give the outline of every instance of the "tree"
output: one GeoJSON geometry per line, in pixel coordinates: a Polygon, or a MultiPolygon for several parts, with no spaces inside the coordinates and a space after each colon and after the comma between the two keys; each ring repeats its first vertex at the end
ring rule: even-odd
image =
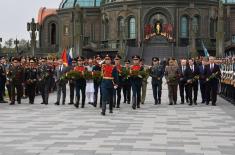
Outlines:
{"type": "Polygon", "coordinates": [[[8,48],[12,48],[13,44],[13,39],[11,38],[6,41],[5,42],[5,46],[8,48]]]}
{"type": "Polygon", "coordinates": [[[23,48],[27,48],[28,44],[27,40],[23,39],[22,38],[19,42],[19,46],[18,44],[19,48],[25,49],[23,48]]]}

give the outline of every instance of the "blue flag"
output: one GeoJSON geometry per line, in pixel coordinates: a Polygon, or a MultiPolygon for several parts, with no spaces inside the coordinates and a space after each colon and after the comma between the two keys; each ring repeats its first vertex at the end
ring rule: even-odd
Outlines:
{"type": "Polygon", "coordinates": [[[207,49],[204,44],[203,40],[202,42],[202,46],[204,51],[204,55],[205,57],[209,57],[210,56],[207,49]]]}

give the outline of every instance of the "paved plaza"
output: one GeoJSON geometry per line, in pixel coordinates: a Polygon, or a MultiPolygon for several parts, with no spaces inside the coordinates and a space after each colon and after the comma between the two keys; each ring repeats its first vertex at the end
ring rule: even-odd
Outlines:
{"type": "MultiPolygon", "coordinates": [[[[0,155],[235,155],[235,107],[219,97],[218,107],[207,106],[201,104],[191,107],[184,105],[169,106],[168,103],[166,84],[164,86],[162,101],[162,105],[158,106],[153,105],[153,99],[151,89],[149,84],[146,104],[139,109],[133,112],[130,105],[122,104],[120,109],[114,110],[114,114],[108,114],[104,117],[100,115],[100,109],[92,107],[86,104],[85,109],[75,109],[72,105],[58,106],[53,105],[56,99],[55,93],[51,94],[49,106],[41,105],[41,97],[37,97],[35,105],[29,105],[25,99],[21,105],[10,106],[7,104],[0,104],[0,155]]],[[[69,91],[67,91],[67,102],[69,99],[69,91]]]]}

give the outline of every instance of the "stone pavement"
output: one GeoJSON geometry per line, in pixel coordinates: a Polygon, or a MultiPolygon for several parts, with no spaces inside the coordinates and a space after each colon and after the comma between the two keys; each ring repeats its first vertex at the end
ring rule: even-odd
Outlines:
{"type": "Polygon", "coordinates": [[[32,105],[27,104],[27,100],[23,100],[23,104],[19,105],[11,106],[7,104],[0,104],[0,155],[235,155],[235,107],[227,102],[220,98],[216,107],[201,105],[190,107],[187,105],[168,106],[166,84],[164,87],[162,101],[162,105],[158,106],[153,106],[153,99],[151,89],[149,84],[146,104],[136,111],[132,110],[130,105],[122,104],[120,110],[114,110],[114,114],[108,114],[104,117],[100,115],[100,109],[92,107],[87,104],[85,109],[76,109],[72,106],[67,105],[63,106],[57,106],[53,105],[56,99],[55,93],[50,96],[50,106],[40,105],[41,97],[37,97],[36,104],[32,105]]]}

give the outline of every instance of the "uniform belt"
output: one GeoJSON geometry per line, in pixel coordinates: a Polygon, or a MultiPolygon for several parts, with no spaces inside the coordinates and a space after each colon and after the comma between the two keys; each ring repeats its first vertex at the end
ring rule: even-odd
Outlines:
{"type": "Polygon", "coordinates": [[[115,79],[112,77],[103,77],[103,79],[111,80],[115,79]]]}

